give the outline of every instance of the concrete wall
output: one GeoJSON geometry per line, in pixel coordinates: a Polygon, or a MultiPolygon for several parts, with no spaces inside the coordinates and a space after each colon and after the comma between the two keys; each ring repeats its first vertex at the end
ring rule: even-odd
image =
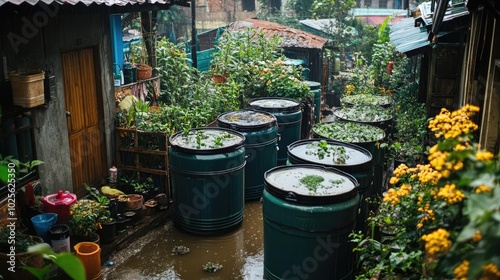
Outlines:
{"type": "Polygon", "coordinates": [[[110,28],[109,18],[107,14],[88,11],[84,12],[74,7],[63,9],[55,5],[51,5],[41,10],[32,9],[28,10],[21,9],[16,13],[0,8],[0,36],[9,70],[20,68],[34,68],[52,71],[57,80],[57,95],[46,106],[33,110],[35,140],[38,159],[42,160],[46,163],[40,167],[42,184],[49,195],[59,189],[73,190],[67,125],[66,121],[64,91],[62,73],[61,52],[89,47],[95,47],[99,62],[94,67],[101,72],[100,83],[102,87],[104,116],[103,120],[106,142],[101,144],[106,146],[108,167],[114,157],[112,153],[114,146],[112,141],[113,137],[114,125],[113,121],[115,109],[114,92],[112,77],[112,57],[109,32],[110,28]]]}

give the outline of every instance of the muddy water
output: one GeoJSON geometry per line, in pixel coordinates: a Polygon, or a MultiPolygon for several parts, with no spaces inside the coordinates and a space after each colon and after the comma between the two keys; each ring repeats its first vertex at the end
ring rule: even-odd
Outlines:
{"type": "Polygon", "coordinates": [[[181,279],[192,280],[203,279],[218,280],[235,279],[254,280],[263,278],[263,235],[262,204],[258,201],[245,203],[244,217],[241,227],[231,233],[214,237],[202,237],[183,232],[175,227],[171,221],[167,222],[164,226],[158,228],[132,243],[125,249],[114,254],[110,259],[115,265],[103,268],[103,279],[115,279],[119,280],[132,279],[181,279]],[[222,269],[212,273],[203,271],[202,266],[209,262],[222,264],[222,269]],[[171,255],[172,247],[182,245],[190,248],[190,253],[183,255],[171,255]]]}

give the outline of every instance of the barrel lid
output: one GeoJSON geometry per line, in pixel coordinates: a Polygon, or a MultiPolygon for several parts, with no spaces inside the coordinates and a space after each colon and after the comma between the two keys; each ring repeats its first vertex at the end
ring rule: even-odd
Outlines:
{"type": "Polygon", "coordinates": [[[321,87],[321,83],[314,81],[303,81],[310,89],[311,90],[315,90],[320,88],[321,87]]]}
{"type": "Polygon", "coordinates": [[[70,205],[77,200],[77,198],[76,194],[71,193],[68,191],[58,190],[58,192],[54,194],[48,195],[44,197],[40,198],[42,202],[48,205],[59,205],[68,206],[70,205]]]}
{"type": "Polygon", "coordinates": [[[218,125],[222,127],[230,128],[239,131],[252,131],[260,129],[269,127],[276,126],[277,121],[275,117],[271,114],[264,112],[259,112],[251,110],[241,110],[222,114],[218,118],[218,125]]]}
{"type": "Polygon", "coordinates": [[[384,130],[380,128],[373,125],[361,123],[345,121],[333,121],[335,122],[319,123],[314,125],[312,129],[313,133],[321,137],[327,138],[339,141],[351,143],[365,143],[374,142],[385,139],[385,134],[384,130]]]}
{"type": "Polygon", "coordinates": [[[279,166],[271,169],[264,173],[265,186],[266,190],[271,194],[282,199],[299,204],[318,205],[335,203],[349,200],[357,195],[357,191],[358,183],[353,176],[349,174],[334,168],[328,168],[318,165],[301,164],[289,166],[279,166]]]}
{"type": "Polygon", "coordinates": [[[362,122],[367,123],[378,123],[386,121],[393,119],[393,115],[392,108],[387,108],[379,106],[367,105],[357,105],[355,106],[345,106],[337,108],[333,111],[334,115],[339,118],[345,120],[362,122]]]}
{"type": "Polygon", "coordinates": [[[214,154],[230,152],[235,150],[243,146],[245,139],[244,135],[235,131],[223,128],[214,128],[209,127],[205,128],[197,128],[189,130],[187,133],[181,132],[176,133],[170,137],[169,142],[172,148],[177,151],[193,154],[214,154]]]}
{"type": "Polygon", "coordinates": [[[391,96],[385,95],[379,95],[363,93],[364,94],[353,94],[342,97],[341,102],[343,102],[358,105],[365,105],[382,106],[386,106],[392,104],[393,101],[391,96]]]}
{"type": "Polygon", "coordinates": [[[300,103],[295,100],[287,98],[276,98],[271,97],[267,98],[263,98],[251,100],[249,103],[250,106],[258,109],[270,112],[287,112],[296,111],[300,109],[300,103]]]}
{"type": "Polygon", "coordinates": [[[341,166],[361,167],[366,164],[371,165],[372,160],[372,156],[369,151],[361,147],[348,143],[336,141],[329,139],[307,139],[303,140],[300,140],[293,143],[288,146],[288,154],[292,159],[293,157],[297,158],[304,163],[319,164],[325,166],[332,166],[330,167],[341,166]]]}

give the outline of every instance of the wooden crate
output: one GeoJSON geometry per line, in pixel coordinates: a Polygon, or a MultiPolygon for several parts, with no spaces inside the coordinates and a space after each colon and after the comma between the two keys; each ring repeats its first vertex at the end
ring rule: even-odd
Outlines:
{"type": "Polygon", "coordinates": [[[11,82],[12,86],[13,100],[13,104],[25,108],[30,108],[38,106],[44,104],[45,100],[44,91],[44,81],[45,75],[44,71],[29,69],[31,70],[19,70],[15,72],[9,74],[9,78],[11,82]]]}
{"type": "Polygon", "coordinates": [[[144,132],[133,129],[121,128],[116,128],[116,156],[117,168],[120,170],[136,172],[140,178],[151,176],[161,193],[165,193],[171,202],[172,199],[169,181],[168,160],[168,138],[166,133],[152,132],[144,132]]]}

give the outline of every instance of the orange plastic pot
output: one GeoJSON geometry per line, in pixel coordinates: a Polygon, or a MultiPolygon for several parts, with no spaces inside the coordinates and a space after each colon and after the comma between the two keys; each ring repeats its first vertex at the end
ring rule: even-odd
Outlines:
{"type": "Polygon", "coordinates": [[[101,256],[100,258],[101,249],[99,245],[93,242],[80,242],[75,245],[74,248],[76,256],[81,260],[84,266],[86,274],[86,279],[100,279],[102,275],[101,264],[101,256]]]}

